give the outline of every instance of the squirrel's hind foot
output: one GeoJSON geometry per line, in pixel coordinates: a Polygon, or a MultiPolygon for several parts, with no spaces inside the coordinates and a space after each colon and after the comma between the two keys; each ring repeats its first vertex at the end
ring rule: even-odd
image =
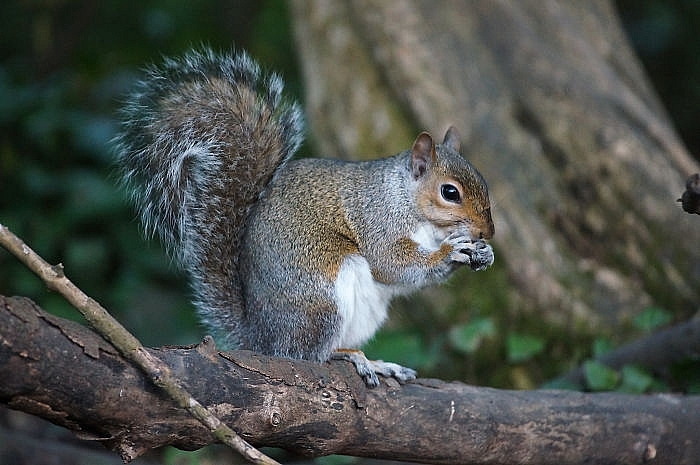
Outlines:
{"type": "Polygon", "coordinates": [[[369,360],[362,351],[353,349],[339,349],[331,355],[331,360],[342,360],[351,362],[355,367],[357,372],[363,379],[365,383],[370,389],[379,386],[379,381],[378,374],[387,377],[392,377],[402,384],[408,381],[415,379],[417,374],[415,370],[394,363],[377,360],[369,360]]]}

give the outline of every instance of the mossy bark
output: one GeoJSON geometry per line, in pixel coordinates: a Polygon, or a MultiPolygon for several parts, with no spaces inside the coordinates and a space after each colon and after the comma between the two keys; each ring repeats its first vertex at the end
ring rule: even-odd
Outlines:
{"type": "MultiPolygon", "coordinates": [[[[627,41],[610,1],[579,2],[575,0],[500,2],[454,2],[356,0],[347,2],[292,1],[297,42],[306,84],[306,106],[314,139],[322,153],[357,158],[388,155],[409,146],[420,128],[441,136],[449,125],[456,125],[462,135],[463,153],[478,167],[489,183],[496,225],[495,247],[497,259],[506,262],[515,309],[536,309],[549,324],[615,333],[647,305],[659,305],[683,317],[696,312],[700,288],[700,226],[696,217],[683,213],[677,202],[688,175],[700,169],[680,142],[627,41]]],[[[469,285],[479,287],[478,274],[469,277],[469,285]]]]}

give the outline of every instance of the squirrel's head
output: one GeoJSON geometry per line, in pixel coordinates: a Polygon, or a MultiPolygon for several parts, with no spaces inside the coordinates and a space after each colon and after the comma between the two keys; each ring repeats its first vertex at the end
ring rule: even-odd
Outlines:
{"type": "Polygon", "coordinates": [[[411,171],[413,178],[418,184],[416,192],[417,205],[422,215],[436,226],[450,231],[463,228],[467,229],[474,240],[481,239],[490,239],[494,233],[494,227],[491,215],[487,184],[481,175],[460,153],[459,135],[453,126],[447,130],[442,144],[435,144],[430,134],[423,132],[416,139],[411,150],[411,171]]]}

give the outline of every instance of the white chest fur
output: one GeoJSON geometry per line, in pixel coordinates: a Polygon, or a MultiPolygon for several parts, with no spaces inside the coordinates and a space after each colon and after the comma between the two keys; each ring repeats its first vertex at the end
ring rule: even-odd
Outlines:
{"type": "Polygon", "coordinates": [[[357,348],[373,336],[386,318],[389,302],[392,296],[399,293],[390,286],[377,282],[373,279],[369,265],[366,259],[358,255],[350,255],[345,258],[335,281],[335,295],[339,313],[342,320],[342,328],[336,340],[334,349],[341,348],[357,348]]]}
{"type": "Polygon", "coordinates": [[[439,249],[442,242],[448,234],[448,233],[438,228],[428,221],[420,224],[416,230],[410,236],[413,241],[417,243],[420,249],[426,252],[431,252],[439,249]]]}

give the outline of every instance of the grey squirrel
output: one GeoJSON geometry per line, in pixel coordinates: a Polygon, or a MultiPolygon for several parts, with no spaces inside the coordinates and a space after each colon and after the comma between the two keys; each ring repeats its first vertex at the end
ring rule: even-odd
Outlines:
{"type": "Polygon", "coordinates": [[[485,241],[494,235],[487,186],[481,175],[459,153],[459,136],[452,127],[438,145],[427,132],[419,135],[410,149],[391,157],[365,162],[313,159],[290,160],[303,140],[303,117],[298,105],[282,97],[283,83],[276,74],[265,74],[246,53],[219,54],[204,48],[149,68],[121,111],[122,129],[116,140],[117,156],[125,187],[132,196],[147,232],[159,235],[177,261],[189,272],[199,315],[220,346],[248,349],[275,356],[320,361],[336,358],[351,360],[369,387],[380,384],[376,373],[395,377],[401,382],[415,378],[415,371],[392,363],[367,360],[357,348],[370,339],[386,318],[390,299],[445,280],[462,264],[481,271],[493,263],[493,251],[485,241]]]}

